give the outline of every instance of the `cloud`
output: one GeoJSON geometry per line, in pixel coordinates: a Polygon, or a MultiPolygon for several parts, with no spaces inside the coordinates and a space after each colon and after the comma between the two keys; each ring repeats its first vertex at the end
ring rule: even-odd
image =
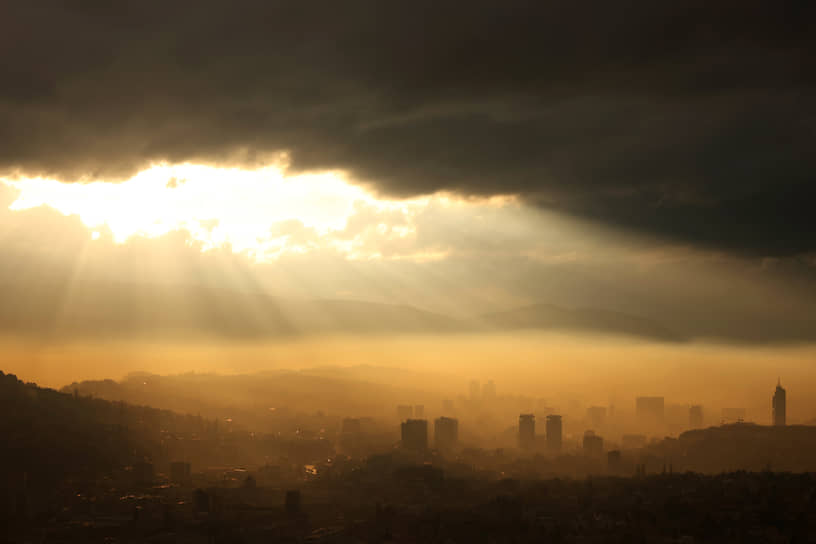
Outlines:
{"type": "MultiPolygon", "coordinates": [[[[456,331],[456,323],[483,313],[502,311],[541,302],[576,310],[582,315],[618,312],[659,324],[682,337],[737,342],[813,342],[816,338],[811,310],[816,302],[812,257],[749,260],[716,253],[627,241],[583,228],[574,222],[554,223],[542,219],[539,212],[518,204],[482,209],[432,203],[421,211],[404,215],[358,206],[353,233],[319,236],[296,220],[274,223],[269,235],[295,237],[305,250],[285,252],[272,262],[259,262],[226,246],[209,249],[188,230],[176,230],[154,238],[136,235],[118,244],[109,228],[85,226],[77,216],[66,216],[46,206],[16,211],[0,208],[0,292],[5,303],[0,311],[0,333],[7,335],[34,334],[48,338],[110,338],[146,335],[161,341],[204,334],[224,339],[256,339],[269,334],[289,334],[343,330],[358,333],[456,331]],[[352,258],[336,249],[337,243],[350,240],[361,251],[390,258],[352,258]],[[354,304],[299,305],[297,301],[342,299],[392,305],[386,308],[354,304]],[[396,242],[391,231],[409,225],[415,233],[396,242]],[[444,256],[433,259],[400,258],[442,252],[444,256]],[[408,305],[434,314],[405,310],[408,305]]],[[[10,200],[15,194],[0,185],[0,200],[10,200]]]]}
{"type": "Polygon", "coordinates": [[[807,3],[626,2],[431,2],[387,3],[365,0],[341,3],[248,1],[228,3],[207,0],[195,3],[123,2],[5,3],[0,25],[0,169],[66,180],[126,178],[156,161],[263,166],[286,152],[292,171],[342,169],[386,194],[405,196],[448,190],[470,195],[517,194],[542,206],[668,238],[744,253],[778,256],[814,250],[814,218],[803,203],[812,201],[816,120],[814,45],[808,24],[816,9],[807,3]]]}

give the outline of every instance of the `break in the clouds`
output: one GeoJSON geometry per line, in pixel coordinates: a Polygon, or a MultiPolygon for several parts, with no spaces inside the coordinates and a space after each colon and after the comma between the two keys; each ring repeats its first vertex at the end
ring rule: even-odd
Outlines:
{"type": "MultiPolygon", "coordinates": [[[[351,332],[364,335],[382,333],[454,333],[556,328],[633,335],[660,340],[712,339],[733,342],[812,342],[816,337],[813,319],[814,294],[813,261],[791,258],[758,261],[623,237],[511,201],[446,201],[440,197],[406,207],[373,199],[353,201],[342,226],[317,233],[320,227],[294,218],[272,218],[258,227],[283,248],[273,259],[261,259],[251,251],[240,252],[230,244],[209,247],[206,232],[179,227],[163,232],[136,232],[118,242],[108,225],[86,225],[81,215],[66,215],[48,206],[8,209],[24,194],[0,183],[0,331],[4,335],[31,335],[56,339],[142,337],[278,338],[282,335],[351,332]]],[[[210,220],[211,229],[235,227],[228,209],[223,223],[210,220]]],[[[190,179],[181,186],[197,187],[190,179]]],[[[127,194],[126,184],[115,186],[127,194]]]]}
{"type": "Polygon", "coordinates": [[[191,162],[259,167],[287,157],[292,171],[340,170],[388,195],[413,196],[444,190],[469,195],[515,194],[544,207],[693,244],[769,256],[789,255],[815,249],[813,212],[816,116],[813,22],[815,6],[806,2],[390,2],[372,1],[37,2],[9,0],[0,9],[0,169],[28,176],[44,175],[64,181],[127,179],[152,164],[191,162]]]}

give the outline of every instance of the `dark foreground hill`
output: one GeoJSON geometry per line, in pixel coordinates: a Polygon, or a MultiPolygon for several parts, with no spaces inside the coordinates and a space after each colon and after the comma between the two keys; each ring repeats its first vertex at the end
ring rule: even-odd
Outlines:
{"type": "Polygon", "coordinates": [[[121,466],[160,457],[162,433],[168,429],[205,431],[209,422],[193,416],[182,416],[168,411],[58,392],[20,381],[15,375],[0,373],[0,481],[11,482],[23,478],[30,484],[55,482],[68,477],[93,477],[121,466]]]}

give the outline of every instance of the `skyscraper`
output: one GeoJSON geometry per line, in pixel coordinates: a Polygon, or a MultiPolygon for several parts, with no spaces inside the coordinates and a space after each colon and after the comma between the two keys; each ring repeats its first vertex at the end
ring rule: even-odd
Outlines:
{"type": "Polygon", "coordinates": [[[547,449],[553,452],[558,452],[561,450],[562,442],[562,419],[560,415],[548,415],[546,418],[546,439],[547,449]]]}
{"type": "Polygon", "coordinates": [[[776,387],[772,402],[772,407],[773,425],[778,426],[786,426],[786,390],[781,385],[781,380],[778,380],[778,383],[776,387]]]}
{"type": "Polygon", "coordinates": [[[458,420],[454,418],[444,417],[438,417],[434,423],[434,444],[436,449],[442,451],[450,450],[454,448],[458,441],[458,420]]]}
{"type": "Polygon", "coordinates": [[[523,449],[532,449],[535,444],[535,418],[534,414],[521,414],[519,417],[519,425],[518,432],[519,446],[523,449]]]}
{"type": "Polygon", "coordinates": [[[401,424],[401,444],[404,449],[414,451],[423,451],[427,449],[428,442],[427,427],[427,421],[423,419],[409,419],[401,424]]]}

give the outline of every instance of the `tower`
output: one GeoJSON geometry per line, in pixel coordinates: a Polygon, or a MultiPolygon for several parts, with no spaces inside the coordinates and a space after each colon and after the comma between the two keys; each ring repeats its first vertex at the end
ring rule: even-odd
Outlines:
{"type": "Polygon", "coordinates": [[[427,421],[423,419],[409,419],[401,424],[401,442],[403,449],[420,452],[425,451],[428,445],[427,426],[427,421]]]}
{"type": "Polygon", "coordinates": [[[532,449],[535,444],[535,416],[532,414],[521,414],[519,417],[519,425],[518,432],[519,446],[523,449],[532,449]]]}
{"type": "Polygon", "coordinates": [[[772,410],[773,426],[786,426],[786,390],[781,385],[781,380],[778,379],[778,383],[776,387],[772,402],[772,410]]]}
{"type": "Polygon", "coordinates": [[[561,450],[562,442],[562,417],[559,415],[548,415],[546,418],[546,439],[547,449],[552,452],[558,452],[561,450]]]}
{"type": "Polygon", "coordinates": [[[434,425],[434,440],[436,449],[443,451],[448,451],[456,447],[458,440],[458,420],[454,418],[444,417],[440,417],[435,420],[434,425]]]}

